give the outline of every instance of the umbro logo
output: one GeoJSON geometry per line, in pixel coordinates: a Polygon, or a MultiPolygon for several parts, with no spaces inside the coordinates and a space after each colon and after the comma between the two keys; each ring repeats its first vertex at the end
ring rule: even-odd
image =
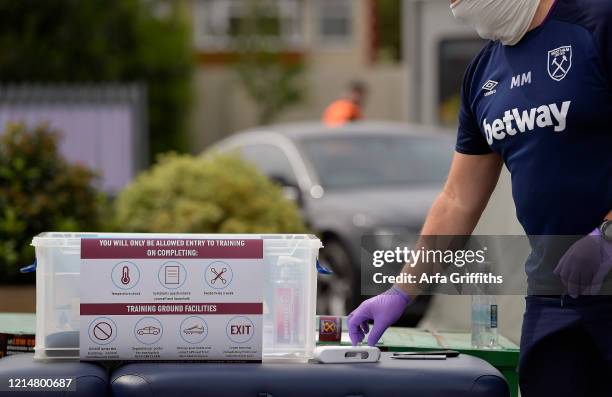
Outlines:
{"type": "Polygon", "coordinates": [[[483,86],[482,88],[485,90],[490,91],[494,89],[498,85],[498,81],[488,80],[483,86]]]}
{"type": "Polygon", "coordinates": [[[496,92],[495,88],[496,88],[499,83],[496,81],[492,80],[488,80],[482,87],[483,90],[488,91],[483,95],[488,96],[495,94],[496,92]]]}

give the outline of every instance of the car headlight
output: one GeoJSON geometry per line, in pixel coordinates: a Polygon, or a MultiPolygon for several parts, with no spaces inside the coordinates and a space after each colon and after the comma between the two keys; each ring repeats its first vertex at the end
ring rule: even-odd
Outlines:
{"type": "Polygon", "coordinates": [[[362,228],[371,228],[374,223],[374,221],[372,217],[367,214],[361,213],[355,213],[352,218],[352,222],[355,227],[362,228]]]}

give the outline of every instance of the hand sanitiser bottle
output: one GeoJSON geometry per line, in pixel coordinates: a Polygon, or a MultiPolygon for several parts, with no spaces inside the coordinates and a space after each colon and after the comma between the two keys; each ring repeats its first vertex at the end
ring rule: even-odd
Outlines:
{"type": "Polygon", "coordinates": [[[497,328],[498,322],[498,307],[494,295],[472,295],[472,331],[471,336],[472,346],[478,348],[498,348],[498,332],[497,328]]]}
{"type": "Polygon", "coordinates": [[[301,317],[300,310],[302,298],[302,293],[299,282],[300,268],[300,261],[288,256],[280,256],[278,260],[276,268],[276,279],[274,283],[275,324],[274,329],[274,340],[277,345],[291,345],[300,344],[302,336],[299,331],[301,325],[300,323],[301,317]]]}

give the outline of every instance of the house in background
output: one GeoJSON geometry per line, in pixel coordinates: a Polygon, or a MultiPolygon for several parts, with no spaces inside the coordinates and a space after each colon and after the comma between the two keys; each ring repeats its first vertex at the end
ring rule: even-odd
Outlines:
{"type": "MultiPolygon", "coordinates": [[[[341,94],[350,80],[359,79],[367,83],[370,89],[364,115],[368,118],[407,121],[410,107],[407,85],[408,76],[400,55],[390,54],[386,47],[389,28],[394,24],[387,21],[389,13],[381,12],[381,5],[400,8],[401,0],[258,0],[257,4],[262,5],[268,19],[273,22],[275,43],[288,61],[302,60],[305,66],[303,81],[307,89],[304,101],[282,113],[276,121],[318,120],[326,106],[341,94]]],[[[194,78],[194,97],[192,124],[193,151],[198,152],[209,144],[231,133],[257,124],[256,106],[242,88],[235,70],[237,55],[233,41],[235,31],[251,9],[249,0],[191,0],[194,45],[198,64],[194,78]]],[[[397,41],[390,39],[399,50],[401,17],[398,11],[394,16],[397,21],[397,41]]]]}
{"type": "Polygon", "coordinates": [[[409,120],[427,124],[439,124],[447,126],[455,126],[457,122],[460,88],[464,73],[468,64],[484,45],[485,41],[479,38],[473,28],[459,22],[453,16],[449,8],[449,0],[403,0],[402,19],[404,28],[403,41],[403,50],[408,81],[409,101],[412,105],[408,108],[409,120]]]}

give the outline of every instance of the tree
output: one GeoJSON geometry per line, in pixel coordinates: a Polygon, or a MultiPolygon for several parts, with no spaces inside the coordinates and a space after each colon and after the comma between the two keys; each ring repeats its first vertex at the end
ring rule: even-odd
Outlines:
{"type": "Polygon", "coordinates": [[[270,124],[280,113],[303,100],[305,89],[300,81],[305,68],[301,59],[292,59],[283,55],[278,16],[273,15],[277,10],[263,7],[252,0],[246,3],[249,10],[246,17],[241,20],[234,37],[235,48],[239,55],[236,68],[240,82],[248,95],[255,103],[258,110],[258,124],[270,124]]]}
{"type": "Polygon", "coordinates": [[[143,82],[147,84],[149,105],[148,110],[151,159],[157,153],[171,149],[186,150],[186,125],[185,121],[191,98],[190,81],[193,65],[190,27],[185,18],[180,3],[157,0],[0,0],[0,14],[3,22],[0,26],[0,79],[5,83],[19,83],[23,82],[46,83],[143,82]]]}
{"type": "Polygon", "coordinates": [[[402,44],[401,40],[402,34],[402,17],[401,0],[377,0],[375,4],[378,22],[377,26],[379,38],[378,59],[384,61],[401,61],[402,55],[402,44]]]}

